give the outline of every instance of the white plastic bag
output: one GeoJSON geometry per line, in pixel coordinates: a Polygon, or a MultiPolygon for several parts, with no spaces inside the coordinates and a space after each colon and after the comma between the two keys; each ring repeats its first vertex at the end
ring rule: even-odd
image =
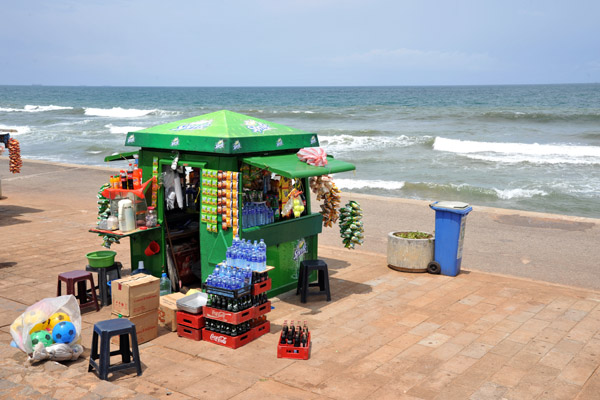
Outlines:
{"type": "MultiPolygon", "coordinates": [[[[46,298],[41,300],[27,308],[11,325],[10,330],[11,335],[16,346],[29,355],[30,361],[38,361],[44,359],[60,360],[69,359],[75,359],[82,353],[83,349],[79,344],[81,340],[81,316],[78,302],[72,294],[58,297],[46,298]],[[46,329],[50,326],[60,324],[64,318],[57,313],[65,313],[75,329],[71,342],[64,344],[71,348],[71,354],[70,358],[64,358],[69,351],[60,343],[52,344],[45,348],[43,343],[32,344],[31,335],[40,331],[45,332],[52,337],[52,332],[46,329]]],[[[54,340],[48,339],[48,344],[54,340]]]]}

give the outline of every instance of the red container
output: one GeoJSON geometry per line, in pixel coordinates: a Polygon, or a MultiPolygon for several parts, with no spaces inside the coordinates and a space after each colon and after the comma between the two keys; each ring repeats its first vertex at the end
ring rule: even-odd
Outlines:
{"type": "Polygon", "coordinates": [[[195,329],[202,329],[205,325],[205,319],[204,315],[200,314],[193,314],[182,311],[177,311],[177,323],[184,326],[195,329]]]}
{"type": "Polygon", "coordinates": [[[267,313],[271,311],[271,303],[272,302],[268,301],[267,302],[258,306],[254,307],[253,308],[254,311],[253,318],[256,318],[267,313]]]}
{"type": "Polygon", "coordinates": [[[216,332],[210,331],[204,329],[202,335],[202,339],[206,341],[221,345],[230,348],[235,349],[240,347],[248,343],[254,339],[253,334],[253,330],[251,330],[242,335],[237,336],[233,337],[228,335],[221,334],[216,332]]]}
{"type": "Polygon", "coordinates": [[[272,279],[270,278],[265,281],[257,283],[255,283],[252,287],[252,294],[253,296],[264,293],[265,292],[271,289],[272,285],[272,279]]]}
{"type": "Polygon", "coordinates": [[[251,332],[253,332],[253,338],[256,339],[265,334],[270,332],[270,321],[267,321],[262,324],[252,328],[251,332]]]}
{"type": "Polygon", "coordinates": [[[215,320],[231,324],[236,325],[240,324],[254,318],[255,307],[250,308],[239,312],[233,312],[205,306],[203,309],[204,317],[215,320]]]}
{"type": "Polygon", "coordinates": [[[285,344],[281,344],[281,333],[279,340],[277,348],[277,357],[279,358],[300,359],[307,360],[310,354],[311,338],[311,334],[309,331],[306,347],[296,347],[292,345],[285,344]]]}
{"type": "Polygon", "coordinates": [[[177,332],[178,336],[186,338],[193,340],[198,341],[202,340],[203,334],[203,329],[195,329],[185,326],[181,325],[177,325],[177,332]]]}

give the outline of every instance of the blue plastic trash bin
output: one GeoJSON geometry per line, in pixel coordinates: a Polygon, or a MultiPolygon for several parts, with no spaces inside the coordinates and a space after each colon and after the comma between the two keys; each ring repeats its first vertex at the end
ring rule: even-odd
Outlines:
{"type": "MultiPolygon", "coordinates": [[[[454,276],[459,275],[462,258],[462,253],[465,230],[466,218],[468,213],[472,211],[472,207],[466,203],[450,201],[444,201],[431,203],[429,207],[436,211],[435,218],[435,233],[434,256],[435,261],[433,264],[435,270],[436,263],[439,264],[437,273],[449,276],[454,276]]],[[[435,272],[428,268],[431,272],[435,272]]]]}

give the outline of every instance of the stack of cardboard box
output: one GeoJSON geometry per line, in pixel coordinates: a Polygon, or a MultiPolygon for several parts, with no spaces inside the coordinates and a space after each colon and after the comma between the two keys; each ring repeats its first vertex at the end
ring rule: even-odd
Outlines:
{"type": "Polygon", "coordinates": [[[112,281],[111,285],[112,299],[112,317],[117,318],[120,316],[128,319],[136,325],[136,331],[138,343],[143,343],[151,340],[157,337],[158,331],[158,324],[159,296],[160,291],[159,284],[160,280],[154,276],[142,274],[139,274],[112,281]]]}
{"type": "Polygon", "coordinates": [[[164,327],[172,332],[177,331],[177,321],[176,314],[178,309],[177,306],[176,301],[181,298],[185,297],[185,295],[181,293],[174,293],[166,295],[160,297],[160,302],[158,315],[158,319],[159,325],[164,327]]]}

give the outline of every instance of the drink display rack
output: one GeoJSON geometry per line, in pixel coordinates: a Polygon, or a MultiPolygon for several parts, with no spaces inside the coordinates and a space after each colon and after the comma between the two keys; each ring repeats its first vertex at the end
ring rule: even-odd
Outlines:
{"type": "MultiPolygon", "coordinates": [[[[210,342],[234,349],[238,348],[265,334],[270,331],[270,323],[266,318],[266,314],[271,311],[271,301],[265,302],[237,312],[206,306],[202,307],[206,325],[202,331],[202,340],[210,342]],[[224,333],[233,331],[244,333],[233,336],[224,333]],[[219,326],[220,331],[212,330],[208,327],[219,326]]],[[[268,272],[274,268],[268,266],[266,272],[261,274],[253,273],[253,284],[237,290],[231,290],[204,285],[206,293],[225,297],[229,299],[237,300],[249,294],[253,297],[265,294],[271,287],[271,277],[256,283],[257,279],[268,277],[268,272]]]]}

